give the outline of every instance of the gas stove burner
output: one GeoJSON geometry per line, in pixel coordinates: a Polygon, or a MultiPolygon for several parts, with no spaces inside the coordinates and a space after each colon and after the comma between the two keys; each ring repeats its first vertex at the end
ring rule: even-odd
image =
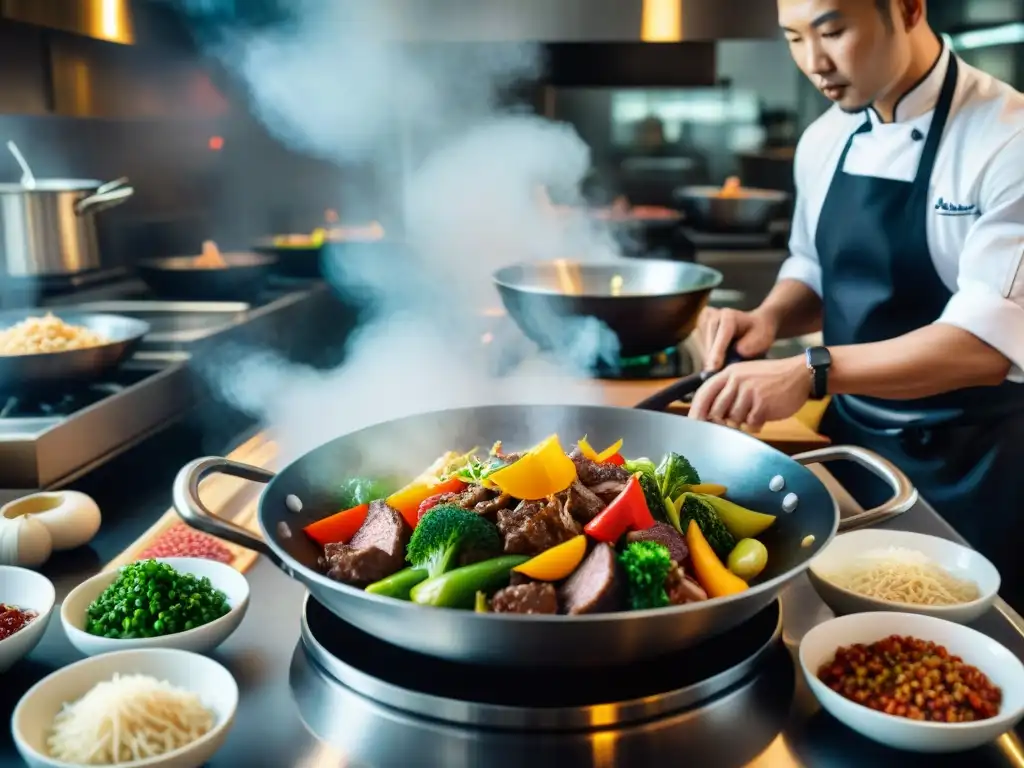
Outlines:
{"type": "Polygon", "coordinates": [[[538,667],[528,669],[475,666],[418,654],[383,642],[343,621],[308,595],[303,614],[300,648],[333,681],[369,699],[413,715],[473,727],[559,731],[591,727],[598,721],[605,726],[623,726],[693,707],[718,696],[751,674],[777,644],[781,631],[781,613],[777,601],[743,625],[728,633],[683,652],[619,668],[606,666],[599,669],[555,666],[559,659],[546,659],[538,648],[538,667]]]}
{"type": "Polygon", "coordinates": [[[84,385],[71,390],[47,390],[25,394],[8,396],[5,400],[0,394],[0,419],[9,419],[69,416],[87,407],[103,400],[124,390],[124,385],[112,382],[103,382],[84,385]]]}
{"type": "Polygon", "coordinates": [[[501,316],[483,336],[483,343],[492,356],[493,372],[501,377],[537,361],[599,379],[626,380],[646,380],[679,378],[695,372],[696,365],[691,353],[685,344],[650,354],[619,359],[613,363],[597,360],[585,366],[576,366],[559,361],[557,353],[541,349],[524,337],[509,318],[501,316]]]}
{"type": "Polygon", "coordinates": [[[632,380],[679,378],[694,372],[694,363],[689,353],[681,347],[673,347],[653,354],[619,359],[617,366],[600,363],[593,367],[592,374],[598,378],[632,380]]]}

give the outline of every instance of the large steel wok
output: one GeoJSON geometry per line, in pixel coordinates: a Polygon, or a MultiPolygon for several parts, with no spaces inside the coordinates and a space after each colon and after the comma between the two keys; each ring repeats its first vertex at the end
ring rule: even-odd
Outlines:
{"type": "Polygon", "coordinates": [[[543,349],[566,349],[572,346],[572,335],[579,330],[566,320],[593,317],[605,324],[618,336],[621,357],[632,357],[661,351],[678,345],[692,333],[700,313],[707,304],[712,290],[722,283],[722,274],[712,268],[692,263],[656,259],[593,263],[565,260],[520,263],[504,267],[495,272],[493,279],[506,310],[526,336],[543,349]]]}
{"type": "Polygon", "coordinates": [[[851,458],[876,472],[892,486],[895,495],[886,505],[844,523],[844,527],[867,523],[908,509],[917,494],[901,471],[873,453],[857,448],[825,448],[792,459],[741,431],[658,412],[597,406],[531,406],[505,405],[455,409],[404,417],[339,437],[303,456],[278,474],[218,457],[198,459],[181,469],[172,492],[177,511],[190,526],[264,554],[290,576],[304,583],[315,598],[343,620],[387,642],[425,654],[463,662],[505,665],[616,665],[681,649],[738,626],[775,600],[781,589],[805,570],[811,558],[830,542],[840,524],[837,505],[823,484],[804,464],[851,458]],[[421,606],[409,602],[373,595],[327,578],[316,565],[321,550],[300,529],[336,510],[335,490],[346,477],[387,473],[379,462],[391,446],[402,465],[390,467],[412,478],[446,449],[486,445],[500,439],[509,448],[534,444],[556,430],[567,443],[586,433],[594,444],[607,445],[622,436],[625,455],[658,457],[671,450],[685,453],[706,481],[726,484],[731,499],[752,508],[779,514],[777,522],[761,537],[770,552],[766,571],[750,589],[730,597],[662,609],[577,616],[486,614],[421,606]],[[218,472],[267,484],[259,501],[258,518],[262,538],[209,513],[197,494],[202,478],[218,472]],[[785,478],[785,491],[798,494],[799,504],[791,514],[780,513],[783,494],[769,491],[769,482],[776,474],[785,478]],[[291,512],[285,499],[292,494],[302,501],[301,512],[291,512]]]}

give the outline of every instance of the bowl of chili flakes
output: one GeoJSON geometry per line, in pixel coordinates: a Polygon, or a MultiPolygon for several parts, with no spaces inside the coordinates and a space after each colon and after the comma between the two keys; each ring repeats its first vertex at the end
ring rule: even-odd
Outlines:
{"type": "Polygon", "coordinates": [[[55,602],[55,588],[48,578],[32,570],[13,566],[0,566],[0,673],[4,672],[33,650],[43,636],[55,602]]]}
{"type": "Polygon", "coordinates": [[[799,661],[811,689],[826,712],[863,736],[896,749],[927,753],[959,752],[982,746],[1015,726],[1024,716],[1024,663],[1008,649],[983,633],[956,623],[923,615],[892,612],[871,612],[842,616],[817,625],[803,637],[799,650],[799,661]]]}

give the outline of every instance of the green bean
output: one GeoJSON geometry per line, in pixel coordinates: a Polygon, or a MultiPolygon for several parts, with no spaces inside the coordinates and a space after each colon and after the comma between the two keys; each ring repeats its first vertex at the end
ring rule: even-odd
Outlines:
{"type": "Polygon", "coordinates": [[[455,569],[424,581],[414,587],[411,592],[412,601],[419,604],[455,608],[473,608],[478,591],[488,592],[508,584],[512,569],[531,558],[521,555],[506,555],[455,569]]]}

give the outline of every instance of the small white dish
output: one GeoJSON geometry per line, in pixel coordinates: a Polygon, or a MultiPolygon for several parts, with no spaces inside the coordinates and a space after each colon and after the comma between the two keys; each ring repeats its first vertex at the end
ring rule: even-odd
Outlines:
{"type": "Polygon", "coordinates": [[[208,762],[222,745],[234,721],[239,699],[238,686],[230,672],[219,663],[200,655],[172,649],[147,649],[110,653],[83,660],[57,670],[29,689],[20,700],[12,714],[11,727],[15,744],[22,757],[31,768],[71,768],[71,764],[49,758],[46,741],[55,717],[66,703],[77,701],[99,683],[111,680],[115,674],[144,674],[197,694],[214,715],[214,726],[208,733],[186,746],[158,757],[118,764],[124,768],[197,768],[208,762]]]}
{"type": "Polygon", "coordinates": [[[55,589],[50,580],[35,571],[13,566],[0,566],[0,603],[21,609],[33,611],[38,615],[21,629],[8,637],[0,641],[0,673],[5,672],[15,663],[32,651],[41,639],[49,622],[55,600],[55,589]]]}
{"type": "Polygon", "coordinates": [[[799,650],[800,665],[812,691],[825,710],[838,720],[867,738],[894,748],[923,753],[943,753],[969,750],[990,742],[1017,724],[1024,715],[1024,665],[1013,653],[986,635],[959,624],[928,616],[906,613],[876,612],[854,614],[827,621],[810,630],[803,638],[799,650]],[[893,634],[935,642],[983,672],[1003,693],[1002,707],[996,717],[980,721],[954,724],[918,721],[879,712],[840,696],[819,680],[817,674],[821,666],[833,659],[838,648],[860,643],[867,644],[881,640],[893,634]]]}
{"type": "Polygon", "coordinates": [[[838,615],[870,611],[889,611],[927,615],[965,624],[972,622],[990,609],[998,594],[1001,582],[999,572],[989,560],[975,550],[944,538],[911,532],[871,529],[863,529],[838,535],[810,563],[808,571],[809,578],[822,600],[838,615]],[[866,553],[890,548],[913,550],[921,553],[955,577],[972,581],[978,586],[980,597],[967,603],[945,606],[919,605],[888,601],[862,595],[838,586],[829,580],[829,575],[836,573],[855,562],[866,553]]]}
{"type": "Polygon", "coordinates": [[[179,572],[209,578],[213,586],[225,594],[230,610],[227,614],[205,625],[173,634],[150,638],[126,639],[100,637],[86,632],[86,612],[90,604],[118,578],[119,570],[103,572],[84,582],[68,594],[61,607],[60,615],[63,627],[72,645],[86,656],[130,649],[155,648],[170,648],[199,653],[208,653],[225,641],[239,626],[247,610],[250,592],[248,582],[244,575],[229,565],[202,558],[156,558],[160,562],[166,563],[179,572]]]}

